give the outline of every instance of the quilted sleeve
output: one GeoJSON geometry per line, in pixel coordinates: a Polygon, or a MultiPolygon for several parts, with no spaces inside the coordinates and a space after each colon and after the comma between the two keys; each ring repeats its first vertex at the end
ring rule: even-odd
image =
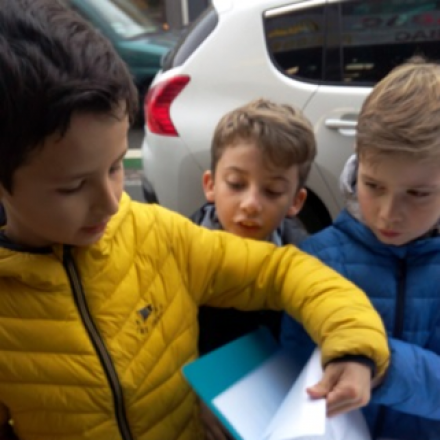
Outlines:
{"type": "Polygon", "coordinates": [[[276,247],[268,243],[246,240],[224,232],[214,232],[197,226],[179,216],[168,213],[168,226],[173,242],[173,250],[180,272],[184,274],[188,290],[193,296],[196,303],[250,310],[267,309],[285,310],[303,325],[312,338],[322,349],[323,363],[348,354],[366,356],[374,361],[379,375],[385,373],[389,360],[389,351],[384,327],[379,316],[364,293],[318,260],[292,246],[276,247]]]}

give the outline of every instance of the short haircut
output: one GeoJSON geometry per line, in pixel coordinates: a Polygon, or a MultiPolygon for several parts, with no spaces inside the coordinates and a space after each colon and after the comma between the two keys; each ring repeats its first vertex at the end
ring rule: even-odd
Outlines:
{"type": "Polygon", "coordinates": [[[257,99],[226,114],[220,121],[215,130],[211,147],[211,169],[215,174],[216,166],[224,151],[240,142],[253,142],[262,152],[269,165],[287,169],[294,165],[298,165],[299,175],[299,189],[305,185],[311,166],[316,155],[316,141],[311,124],[301,111],[285,104],[278,104],[265,99],[257,99]]]}
{"type": "Polygon", "coordinates": [[[76,13],[57,0],[1,0],[0,15],[0,182],[8,191],[12,191],[14,172],[29,159],[29,154],[42,145],[47,137],[53,134],[64,135],[74,113],[91,113],[108,114],[117,118],[117,112],[122,102],[131,121],[135,118],[138,104],[137,92],[127,67],[114,50],[111,43],[76,13]]]}
{"type": "Polygon", "coordinates": [[[375,86],[363,105],[358,120],[357,130],[356,151],[360,157],[373,154],[404,155],[415,160],[428,160],[435,157],[440,158],[440,68],[438,64],[427,62],[423,57],[413,57],[405,63],[395,68],[375,86]]]}

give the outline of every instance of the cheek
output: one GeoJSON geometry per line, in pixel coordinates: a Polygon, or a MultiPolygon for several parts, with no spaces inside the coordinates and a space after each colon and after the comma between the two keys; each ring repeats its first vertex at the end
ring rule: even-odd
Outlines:
{"type": "Polygon", "coordinates": [[[366,217],[372,214],[375,208],[376,203],[374,198],[368,194],[368,192],[360,190],[359,189],[357,200],[358,198],[359,208],[363,216],[366,217]]]}
{"type": "MultiPolygon", "coordinates": [[[[52,225],[56,228],[59,229],[75,223],[83,216],[84,209],[81,203],[73,197],[71,198],[56,198],[50,202],[50,206],[48,206],[46,212],[51,213],[46,216],[47,218],[47,223],[52,225]]],[[[41,206],[39,209],[41,210],[41,206]]]]}
{"type": "Polygon", "coordinates": [[[266,214],[267,218],[273,222],[275,226],[275,228],[278,227],[281,222],[287,214],[289,209],[292,204],[292,198],[286,197],[276,201],[270,200],[266,200],[263,206],[264,206],[263,210],[266,214]]]}
{"type": "Polygon", "coordinates": [[[440,221],[440,203],[439,202],[435,203],[426,204],[425,206],[421,205],[415,206],[410,209],[411,217],[415,223],[430,223],[434,224],[440,221]]]}
{"type": "Polygon", "coordinates": [[[217,216],[219,220],[222,224],[226,225],[230,223],[232,218],[235,211],[234,206],[235,206],[231,198],[219,197],[215,202],[217,216]]]}

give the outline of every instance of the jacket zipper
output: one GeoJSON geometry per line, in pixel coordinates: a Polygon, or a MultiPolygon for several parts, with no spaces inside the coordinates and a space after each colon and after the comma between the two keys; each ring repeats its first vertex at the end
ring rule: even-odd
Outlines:
{"type": "Polygon", "coordinates": [[[121,436],[123,440],[133,440],[126,414],[122,389],[118,376],[109,353],[92,319],[87,303],[84,291],[77,268],[69,247],[65,246],[63,254],[63,264],[68,275],[75,302],[82,320],[90,339],[93,344],[106,375],[112,392],[117,423],[121,436]]]}
{"type": "MultiPolygon", "coordinates": [[[[403,334],[404,322],[404,317],[406,294],[406,261],[402,259],[403,260],[399,260],[398,271],[397,299],[395,309],[394,328],[393,326],[392,336],[397,339],[401,339],[403,334]]],[[[378,438],[379,435],[383,429],[383,427],[385,420],[385,409],[382,405],[378,412],[374,432],[374,439],[378,438]]]]}
{"type": "Polygon", "coordinates": [[[393,333],[393,337],[397,339],[401,339],[403,334],[404,320],[404,316],[406,293],[406,264],[405,260],[399,260],[398,284],[397,299],[395,313],[395,319],[393,333]]]}

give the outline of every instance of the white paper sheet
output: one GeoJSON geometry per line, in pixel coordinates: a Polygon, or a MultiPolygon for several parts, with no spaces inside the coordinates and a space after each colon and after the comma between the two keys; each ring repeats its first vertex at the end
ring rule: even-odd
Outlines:
{"type": "Polygon", "coordinates": [[[284,354],[279,353],[215,398],[213,402],[231,424],[243,440],[371,440],[366,424],[361,413],[356,411],[329,419],[325,416],[326,409],[325,400],[312,400],[305,391],[307,387],[312,386],[320,380],[322,376],[320,354],[317,349],[303,370],[284,354]]]}

